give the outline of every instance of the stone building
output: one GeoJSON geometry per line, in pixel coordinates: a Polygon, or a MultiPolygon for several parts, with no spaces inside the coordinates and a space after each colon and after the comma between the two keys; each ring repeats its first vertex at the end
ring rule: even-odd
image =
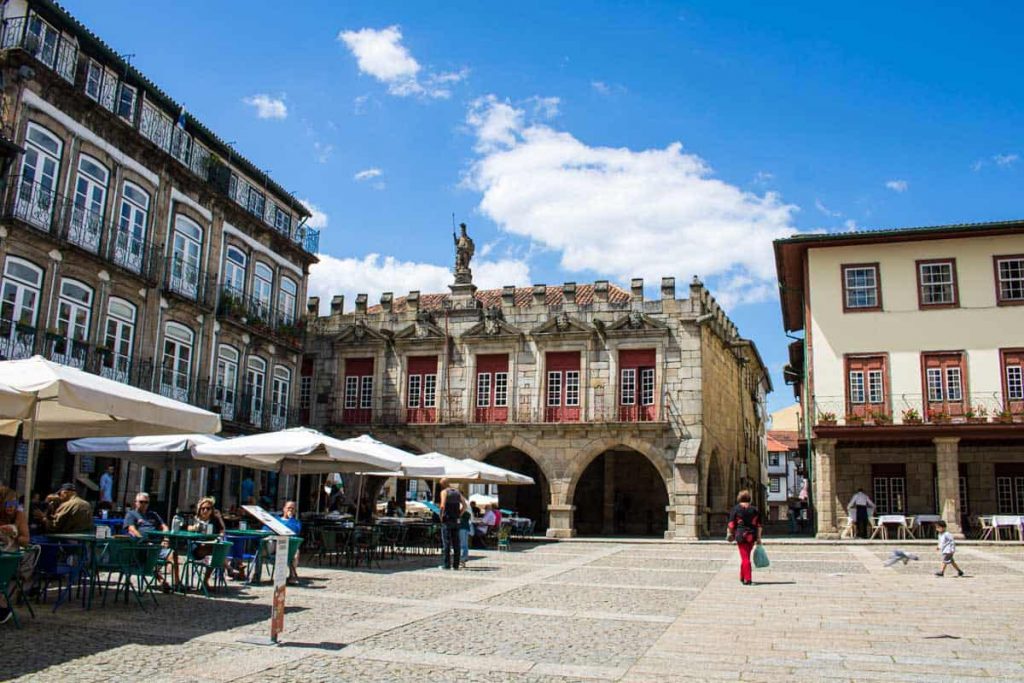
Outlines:
{"type": "Polygon", "coordinates": [[[675,278],[662,279],[660,299],[645,300],[643,280],[635,279],[628,291],[608,282],[477,290],[468,264],[474,247],[464,228],[456,243],[456,267],[450,293],[385,295],[372,307],[363,293],[356,297],[354,310],[345,311],[343,297],[333,297],[330,315],[317,317],[319,300],[310,299],[306,352],[301,376],[303,421],[344,436],[368,432],[395,445],[419,452],[439,451],[454,456],[480,459],[532,475],[535,487],[501,487],[501,503],[538,522],[549,536],[565,537],[577,534],[649,534],[691,539],[709,531],[718,533],[739,486],[759,490],[764,448],[765,396],[771,384],[754,344],[742,337],[699,279],[690,284],[687,298],[677,299],[675,278]]]}
{"type": "Polygon", "coordinates": [[[1024,221],[799,236],[775,242],[784,326],[787,331],[804,331],[804,340],[793,342],[786,372],[802,405],[801,452],[808,433],[814,450],[810,465],[818,537],[835,538],[847,516],[846,505],[858,487],[873,497],[877,514],[941,514],[955,534],[976,523],[977,515],[1024,514],[1024,255],[1024,221]]]}
{"type": "MultiPolygon", "coordinates": [[[[0,52],[4,170],[0,195],[0,265],[3,277],[0,316],[0,357],[11,360],[41,353],[50,359],[221,412],[226,433],[277,428],[295,422],[304,317],[298,305],[305,300],[309,265],[316,261],[318,233],[305,225],[310,212],[261,170],[230,147],[58,5],[48,0],[4,2],[0,52]]],[[[40,491],[74,478],[96,478],[106,462],[70,457],[60,441],[45,443],[35,480],[40,491]]],[[[208,491],[226,499],[243,475],[237,471],[201,470],[183,485],[194,495],[208,491]]],[[[167,487],[150,474],[120,466],[119,501],[141,484],[164,499],[167,487]]],[[[0,449],[0,476],[20,481],[25,474],[19,441],[6,438],[0,449]]]]}

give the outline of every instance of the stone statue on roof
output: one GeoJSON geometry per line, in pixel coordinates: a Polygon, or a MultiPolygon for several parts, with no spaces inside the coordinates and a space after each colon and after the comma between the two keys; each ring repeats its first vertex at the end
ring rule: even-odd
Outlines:
{"type": "Polygon", "coordinates": [[[455,267],[455,280],[457,284],[466,283],[471,283],[472,279],[472,275],[470,267],[470,262],[475,252],[475,246],[473,240],[468,236],[466,223],[460,224],[461,234],[457,236],[453,234],[453,238],[456,252],[455,267]]]}

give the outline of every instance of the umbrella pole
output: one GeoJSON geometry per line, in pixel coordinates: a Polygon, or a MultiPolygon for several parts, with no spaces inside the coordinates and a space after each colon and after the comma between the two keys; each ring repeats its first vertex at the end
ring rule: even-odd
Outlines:
{"type": "Polygon", "coordinates": [[[354,522],[358,525],[359,519],[362,499],[363,487],[366,475],[360,475],[360,481],[358,489],[356,510],[356,514],[354,522]]]}
{"type": "Polygon", "coordinates": [[[325,475],[321,474],[321,480],[320,485],[317,491],[316,509],[318,513],[321,509],[321,495],[323,491],[324,485],[324,481],[325,475]]]}
{"type": "Polygon", "coordinates": [[[26,463],[25,488],[25,493],[24,504],[26,508],[30,505],[34,471],[38,453],[38,441],[36,437],[39,403],[38,397],[33,405],[33,415],[31,425],[31,434],[29,440],[29,445],[26,463]]]}

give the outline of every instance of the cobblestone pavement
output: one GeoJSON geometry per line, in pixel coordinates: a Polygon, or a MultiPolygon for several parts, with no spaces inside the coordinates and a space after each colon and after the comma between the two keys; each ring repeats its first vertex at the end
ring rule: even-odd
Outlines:
{"type": "Polygon", "coordinates": [[[286,630],[277,648],[246,643],[243,639],[267,634],[271,588],[234,585],[213,600],[194,596],[159,596],[159,607],[146,612],[119,602],[85,612],[74,602],[52,613],[50,604],[38,605],[34,621],[22,609],[23,629],[1,624],[0,681],[148,681],[461,681],[563,683],[570,681],[794,680],[921,681],[1024,680],[1024,600],[1024,545],[961,545],[957,557],[968,576],[934,578],[937,555],[930,546],[903,547],[921,555],[921,561],[885,569],[883,561],[897,544],[768,544],[772,566],[756,572],[753,587],[738,584],[736,549],[723,544],[577,542],[518,544],[508,553],[474,551],[470,564],[458,573],[439,570],[436,556],[389,560],[371,570],[304,566],[302,586],[288,589],[286,630]]]}

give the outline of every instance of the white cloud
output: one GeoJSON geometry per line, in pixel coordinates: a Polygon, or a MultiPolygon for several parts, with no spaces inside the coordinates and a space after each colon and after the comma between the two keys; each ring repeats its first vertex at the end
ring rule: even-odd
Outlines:
{"type": "MultiPolygon", "coordinates": [[[[387,85],[389,93],[398,96],[416,96],[439,99],[445,99],[451,96],[450,85],[460,82],[468,76],[468,69],[427,74],[421,78],[423,68],[402,43],[401,29],[397,25],[381,29],[364,28],[357,31],[340,31],[336,39],[344,44],[356,58],[359,70],[387,85]]],[[[361,107],[357,99],[357,110],[361,107]]]]}
{"type": "Polygon", "coordinates": [[[284,101],[284,96],[277,98],[272,97],[266,94],[259,94],[242,99],[243,103],[255,108],[258,118],[263,119],[285,119],[288,114],[287,107],[284,101]]]}
{"type": "Polygon", "coordinates": [[[831,210],[823,204],[820,199],[815,198],[815,208],[820,212],[825,215],[829,217],[838,217],[842,216],[842,212],[836,211],[831,210]]]}
{"type": "Polygon", "coordinates": [[[970,168],[974,172],[978,172],[984,167],[985,163],[984,161],[979,159],[972,163],[970,168]]]}
{"type": "MultiPolygon", "coordinates": [[[[391,256],[369,254],[363,258],[338,258],[325,254],[318,254],[319,262],[311,266],[308,290],[309,296],[320,296],[320,313],[327,314],[331,297],[340,294],[346,296],[346,310],[352,310],[356,294],[367,293],[371,304],[378,302],[381,293],[391,290],[396,296],[403,296],[412,290],[430,293],[448,292],[448,285],[454,281],[449,267],[413,261],[402,261],[391,256]]],[[[474,283],[481,288],[495,288],[507,285],[530,285],[529,269],[526,262],[515,260],[473,263],[474,283]]]]}
{"type": "Polygon", "coordinates": [[[605,82],[601,81],[592,81],[591,86],[593,90],[602,95],[608,95],[611,93],[611,89],[605,82]]]}
{"type": "Polygon", "coordinates": [[[533,111],[535,115],[548,119],[555,118],[560,112],[559,108],[561,100],[557,97],[550,97],[532,96],[527,101],[533,105],[533,111]]]}
{"type": "Polygon", "coordinates": [[[894,179],[886,182],[885,187],[898,193],[902,193],[907,191],[909,186],[908,182],[906,180],[898,179],[894,179]]]}
{"type": "Polygon", "coordinates": [[[843,225],[845,229],[849,232],[853,232],[857,231],[859,227],[856,220],[852,219],[845,220],[843,225]]]}
{"type": "Polygon", "coordinates": [[[1018,154],[1012,153],[1006,154],[995,154],[992,158],[995,164],[1001,167],[1009,167],[1016,163],[1020,158],[1018,154]]]}
{"type": "Polygon", "coordinates": [[[378,177],[382,175],[381,169],[374,167],[375,168],[370,168],[357,172],[353,177],[355,181],[364,181],[378,177]]]}
{"type": "Polygon", "coordinates": [[[328,215],[324,212],[318,206],[307,199],[299,199],[300,203],[310,211],[312,215],[307,221],[306,225],[315,229],[321,230],[327,227],[329,220],[328,215]]]}
{"type": "Polygon", "coordinates": [[[334,149],[334,145],[327,143],[323,143],[319,141],[314,141],[313,144],[314,157],[318,164],[325,164],[329,161],[334,149]]]}
{"type": "Polygon", "coordinates": [[[764,171],[759,171],[755,174],[753,182],[761,185],[766,184],[772,181],[775,177],[773,173],[764,171]]]}
{"type": "Polygon", "coordinates": [[[464,183],[482,194],[478,209],[504,230],[561,253],[561,267],[571,272],[589,271],[625,282],[632,277],[688,276],[696,273],[721,285],[731,302],[760,300],[773,296],[776,287],[772,240],[795,233],[790,221],[797,207],[783,203],[777,194],[756,195],[717,179],[702,158],[685,152],[677,141],[662,149],[639,150],[592,146],[539,122],[527,122],[525,112],[491,95],[473,102],[467,114],[467,123],[476,136],[477,157],[464,183]]]}

